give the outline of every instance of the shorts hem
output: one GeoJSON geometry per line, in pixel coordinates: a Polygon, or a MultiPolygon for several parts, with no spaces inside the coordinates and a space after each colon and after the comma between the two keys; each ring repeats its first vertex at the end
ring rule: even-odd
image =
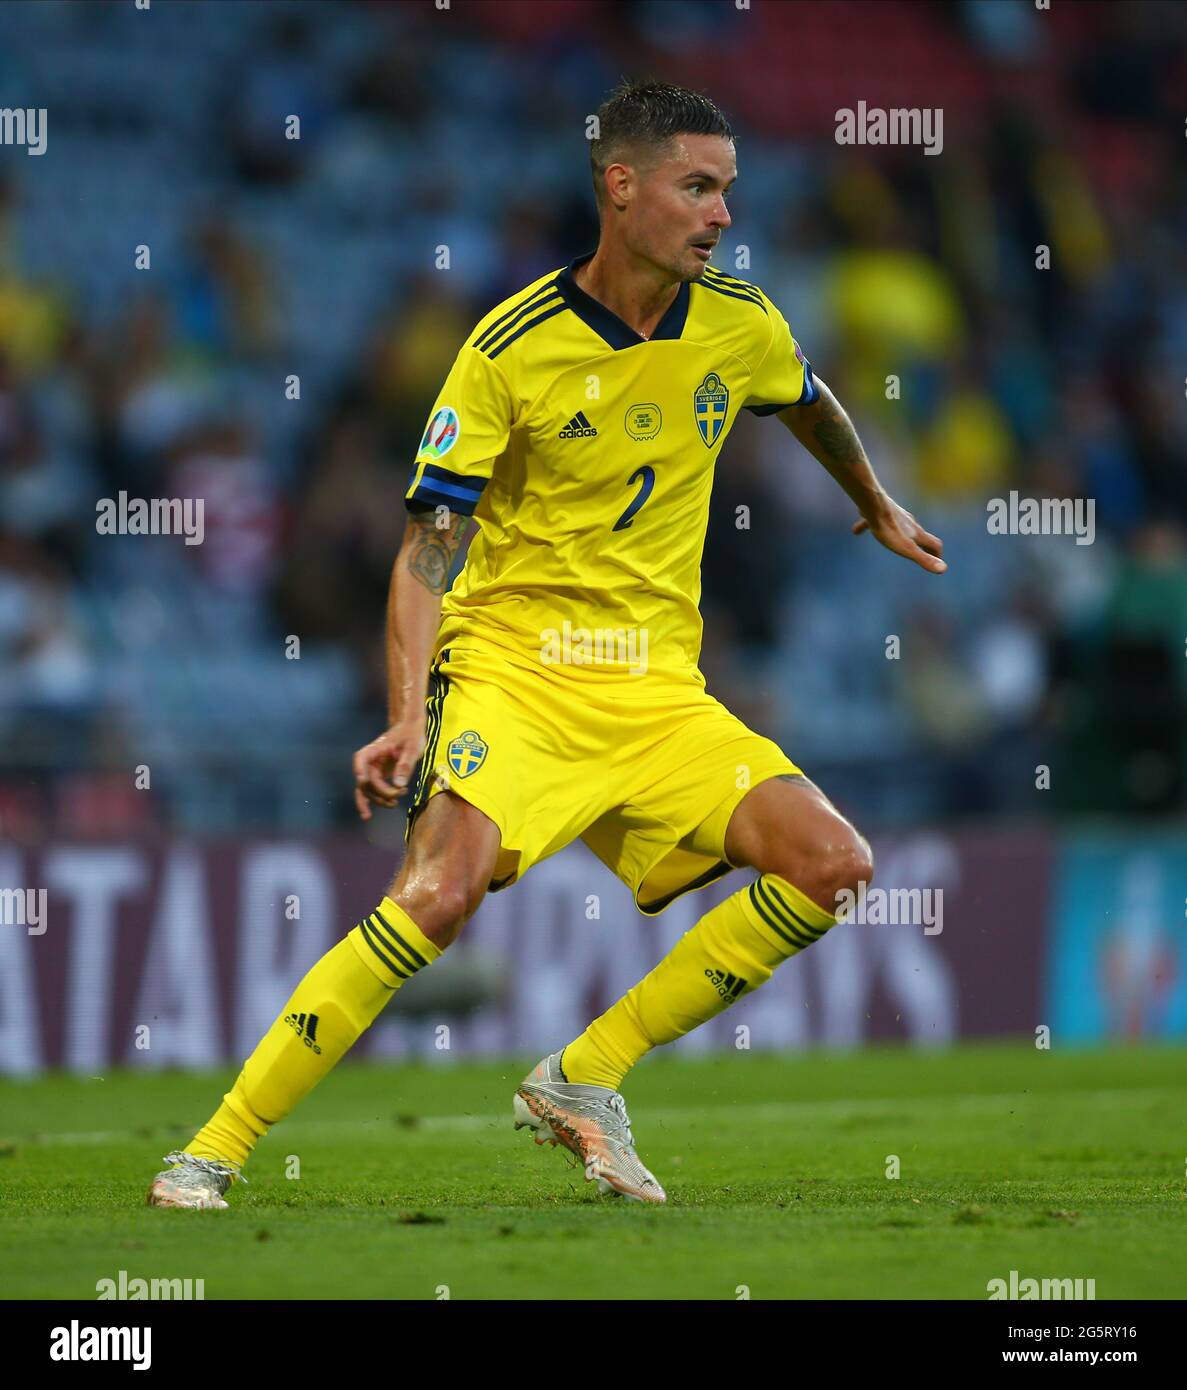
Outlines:
{"type": "Polygon", "coordinates": [[[474,795],[472,789],[461,790],[452,781],[448,787],[434,786],[417,806],[410,808],[404,843],[409,843],[416,818],[423,812],[435,795],[451,792],[484,814],[498,828],[500,839],[499,856],[515,855],[517,859],[516,869],[510,874],[501,879],[492,879],[487,888],[487,892],[498,892],[514,884],[521,876],[523,871],[520,865],[523,851],[507,844],[505,838],[506,834],[505,819],[485,795],[474,795]]]}
{"type": "Polygon", "coordinates": [[[637,891],[634,896],[636,907],[643,915],[654,916],[659,915],[677,899],[686,893],[694,891],[706,886],[737,868],[724,859],[714,866],[696,879],[690,881],[651,903],[645,904],[639,900],[637,891]]]}
{"type": "Polygon", "coordinates": [[[748,866],[731,864],[725,851],[725,841],[728,830],[728,825],[733,813],[749,793],[775,777],[794,776],[801,779],[806,778],[806,774],[789,761],[787,769],[775,769],[763,774],[749,786],[743,789],[736,789],[719,804],[712,814],[718,816],[727,805],[729,809],[722,835],[722,856],[724,861],[730,864],[731,868],[740,868],[748,866]]]}
{"type": "Polygon", "coordinates": [[[774,777],[794,775],[799,778],[806,778],[806,774],[788,759],[785,768],[775,767],[761,775],[747,787],[734,789],[713,808],[701,823],[726,812],[726,823],[722,833],[721,856],[716,865],[684,885],[644,906],[639,897],[639,891],[654,871],[678,845],[667,845],[645,869],[639,879],[639,886],[633,895],[638,910],[646,915],[657,915],[683,894],[706,886],[731,871],[749,867],[731,862],[725,852],[725,836],[732,813],[748,793],[774,777]]]}

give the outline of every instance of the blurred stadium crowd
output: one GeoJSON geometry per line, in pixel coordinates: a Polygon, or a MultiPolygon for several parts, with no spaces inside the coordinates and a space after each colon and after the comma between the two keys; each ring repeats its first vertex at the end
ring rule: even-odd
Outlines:
{"type": "Polygon", "coordinates": [[[705,669],[711,691],[773,738],[866,825],[1001,814],[1168,812],[1182,807],[1187,764],[1187,205],[1181,96],[1187,88],[1187,9],[1171,3],[1056,4],[1049,13],[1007,1],[729,4],[674,0],[351,3],[43,3],[0,6],[1,104],[48,110],[48,151],[0,150],[0,827],[19,838],[54,831],[320,829],[349,818],[349,754],[383,726],[382,618],[412,456],[438,386],[471,326],[495,301],[596,244],[584,122],[620,76],[649,73],[707,90],[735,123],[741,176],[718,264],[760,284],[782,308],[816,369],[849,407],[890,492],[944,538],[951,570],[939,581],[849,533],[851,504],[777,422],[743,416],[722,456],[704,564],[705,669]],[[944,152],[837,146],[835,111],[858,104],[944,108],[944,152]],[[96,499],[128,495],[205,498],[205,543],[95,534],[96,499]],[[987,534],[986,501],[1009,493],[1095,499],[1095,541],[987,534]],[[1035,795],[1037,765],[1052,767],[1051,792],[1035,795]],[[135,790],[129,769],[149,766],[151,790],[135,790]]]}

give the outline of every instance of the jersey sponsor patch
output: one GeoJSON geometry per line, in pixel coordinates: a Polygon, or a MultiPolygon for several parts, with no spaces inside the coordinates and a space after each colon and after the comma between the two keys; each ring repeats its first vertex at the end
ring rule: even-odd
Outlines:
{"type": "Polygon", "coordinates": [[[440,458],[455,445],[460,435],[460,422],[456,411],[452,407],[442,406],[434,415],[430,421],[423,437],[419,452],[428,454],[434,458],[440,458]]]}
{"type": "Polygon", "coordinates": [[[638,440],[652,440],[658,435],[662,426],[662,413],[659,406],[653,402],[634,404],[627,410],[624,424],[626,431],[631,438],[638,440]]]}

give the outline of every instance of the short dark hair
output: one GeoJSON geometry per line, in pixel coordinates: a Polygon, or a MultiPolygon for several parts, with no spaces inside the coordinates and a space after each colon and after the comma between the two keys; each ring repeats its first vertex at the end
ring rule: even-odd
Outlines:
{"type": "Polygon", "coordinates": [[[622,81],[610,94],[597,111],[598,138],[590,140],[590,160],[596,200],[600,214],[604,205],[604,171],[613,163],[622,161],[632,148],[649,147],[657,149],[679,134],[709,134],[735,140],[734,134],[725,116],[708,97],[686,88],[652,79],[622,81]]]}

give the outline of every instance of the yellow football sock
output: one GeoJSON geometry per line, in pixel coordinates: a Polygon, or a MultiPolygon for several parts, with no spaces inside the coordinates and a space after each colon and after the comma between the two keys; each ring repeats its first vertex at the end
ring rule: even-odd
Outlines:
{"type": "Polygon", "coordinates": [[[215,1114],[188,1145],[187,1153],[243,1164],[257,1141],[323,1078],[371,1024],[403,982],[439,956],[442,949],[430,942],[403,909],[386,896],[377,910],[357,926],[315,964],[297,986],[287,1004],[244,1065],[234,1085],[215,1114]]]}
{"type": "Polygon", "coordinates": [[[766,982],[780,963],[810,945],[835,924],[835,918],[778,875],[766,874],[707,913],[651,972],[564,1049],[561,1064],[568,1081],[618,1088],[627,1071],[651,1048],[682,1036],[766,982]]]}

